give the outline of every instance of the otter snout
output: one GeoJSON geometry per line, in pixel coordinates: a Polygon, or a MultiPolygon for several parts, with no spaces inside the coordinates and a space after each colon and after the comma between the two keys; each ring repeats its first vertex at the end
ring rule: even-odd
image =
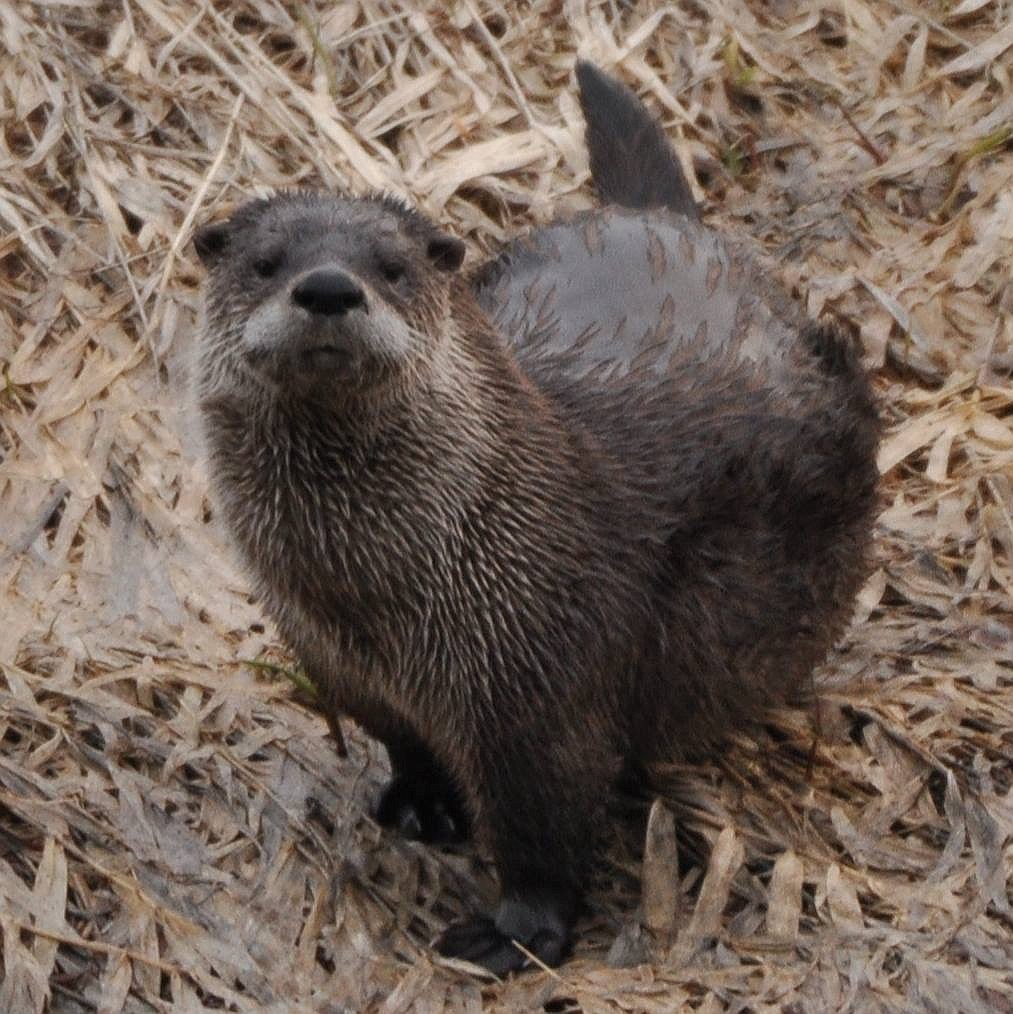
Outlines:
{"type": "Polygon", "coordinates": [[[366,295],[362,287],[357,281],[341,270],[333,268],[316,269],[298,281],[291,291],[291,299],[293,303],[312,314],[324,316],[340,316],[351,310],[358,309],[367,310],[366,295]]]}
{"type": "Polygon", "coordinates": [[[411,355],[415,347],[410,327],[369,286],[339,262],[313,265],[290,280],[287,285],[269,290],[261,301],[253,306],[242,329],[242,351],[248,363],[260,372],[279,380],[312,386],[321,380],[332,387],[341,378],[359,387],[371,383],[411,355]]]}

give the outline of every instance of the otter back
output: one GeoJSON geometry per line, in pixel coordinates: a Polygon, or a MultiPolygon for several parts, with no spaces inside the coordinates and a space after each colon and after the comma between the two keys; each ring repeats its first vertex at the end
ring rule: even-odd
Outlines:
{"type": "Polygon", "coordinates": [[[594,369],[624,373],[643,363],[664,374],[689,352],[700,361],[717,355],[738,359],[788,394],[794,386],[789,360],[799,352],[797,334],[803,318],[778,290],[764,283],[749,257],[685,216],[659,211],[645,214],[612,207],[551,225],[511,244],[501,256],[480,273],[475,284],[479,301],[523,358],[567,352],[571,367],[581,373],[594,369]]]}

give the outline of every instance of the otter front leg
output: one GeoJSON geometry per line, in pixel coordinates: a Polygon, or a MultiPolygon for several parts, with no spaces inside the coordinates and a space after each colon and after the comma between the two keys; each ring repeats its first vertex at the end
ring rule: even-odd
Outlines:
{"type": "Polygon", "coordinates": [[[363,695],[355,698],[329,699],[326,710],[332,730],[338,725],[336,715],[346,714],[359,724],[367,733],[386,747],[392,770],[392,777],[381,792],[374,815],[380,824],[398,831],[407,838],[435,844],[449,844],[465,840],[470,835],[470,817],[460,795],[443,767],[411,726],[400,716],[376,700],[363,695]]]}
{"type": "Polygon", "coordinates": [[[526,955],[515,945],[514,940],[548,966],[559,964],[570,950],[571,935],[604,806],[604,798],[616,771],[607,756],[594,757],[585,741],[582,745],[562,743],[559,731],[532,736],[527,730],[508,745],[483,744],[479,806],[481,823],[490,833],[493,854],[501,886],[501,900],[490,915],[476,915],[450,926],[435,943],[441,954],[474,962],[501,976],[530,964],[526,955]],[[542,743],[544,750],[532,749],[542,743]]]}
{"type": "Polygon", "coordinates": [[[403,730],[398,735],[384,739],[392,766],[392,778],[382,792],[375,817],[381,825],[394,828],[408,838],[435,844],[450,844],[465,840],[470,832],[470,820],[459,794],[444,769],[416,735],[408,730],[403,730]]]}

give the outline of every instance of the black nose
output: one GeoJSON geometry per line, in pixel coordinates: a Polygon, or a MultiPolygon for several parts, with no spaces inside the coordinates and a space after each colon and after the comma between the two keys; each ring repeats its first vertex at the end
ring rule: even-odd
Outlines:
{"type": "Polygon", "coordinates": [[[321,269],[313,272],[299,281],[292,291],[292,302],[314,314],[329,315],[340,315],[350,310],[365,306],[366,300],[364,291],[359,284],[343,272],[333,269],[321,269]]]}

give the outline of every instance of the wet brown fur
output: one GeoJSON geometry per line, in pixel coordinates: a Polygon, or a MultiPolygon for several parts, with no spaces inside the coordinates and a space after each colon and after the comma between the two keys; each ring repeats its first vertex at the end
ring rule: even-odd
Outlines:
{"type": "MultiPolygon", "coordinates": [[[[562,957],[609,786],[630,763],[698,752],[799,687],[844,627],[861,580],[874,500],[877,416],[865,377],[849,345],[830,327],[800,322],[776,383],[766,359],[747,359],[734,347],[640,343],[627,368],[611,369],[550,317],[539,332],[497,319],[497,302],[525,269],[516,250],[471,279],[434,268],[423,251],[436,229],[391,201],[295,193],[250,206],[202,242],[210,269],[200,391],[216,495],[267,610],[304,663],[331,714],[348,714],[389,747],[395,777],[387,817],[444,808],[459,824],[469,821],[492,850],[504,893],[494,923],[481,920],[443,948],[503,971],[521,962],[493,946],[497,934],[524,939],[549,962],[562,957]],[[373,319],[386,308],[412,323],[410,350],[387,359],[368,350],[343,372],[301,372],[272,348],[266,366],[243,353],[244,320],[321,260],[338,263],[364,285],[373,319]],[[392,246],[406,265],[406,285],[386,285],[373,262],[392,246]],[[268,248],[283,251],[281,270],[259,282],[249,266],[268,248]]],[[[614,212],[679,229],[700,229],[684,208],[614,212]]]]}

